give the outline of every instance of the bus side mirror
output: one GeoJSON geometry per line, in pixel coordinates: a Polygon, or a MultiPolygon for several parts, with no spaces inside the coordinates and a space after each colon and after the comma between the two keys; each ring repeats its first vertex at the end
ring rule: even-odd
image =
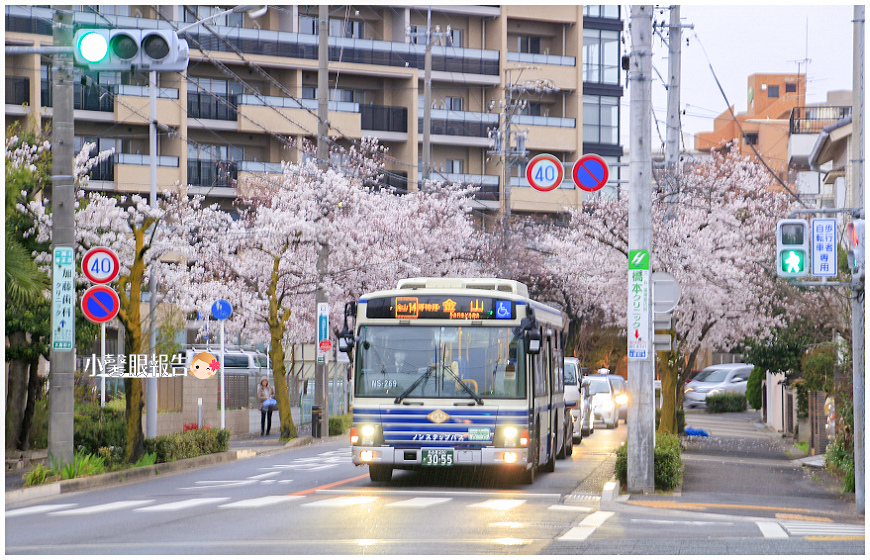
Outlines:
{"type": "Polygon", "coordinates": [[[357,310],[357,306],[356,302],[349,302],[345,304],[344,315],[344,327],[339,334],[338,346],[340,351],[348,354],[349,356],[352,351],[354,344],[353,330],[348,325],[348,318],[355,318],[357,310]]]}
{"type": "Polygon", "coordinates": [[[536,355],[540,352],[541,346],[541,334],[539,328],[531,328],[525,332],[525,341],[528,354],[536,355]]]}

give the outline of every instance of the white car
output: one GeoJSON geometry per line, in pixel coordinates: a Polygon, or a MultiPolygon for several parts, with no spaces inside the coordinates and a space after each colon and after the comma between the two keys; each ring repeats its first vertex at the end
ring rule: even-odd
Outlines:
{"type": "Polygon", "coordinates": [[[565,403],[570,412],[573,423],[573,440],[578,443],[585,437],[591,434],[593,430],[591,407],[591,401],[587,378],[582,377],[579,360],[575,358],[565,358],[564,377],[564,387],[565,403]]]}
{"type": "Polygon", "coordinates": [[[683,400],[684,406],[689,408],[698,407],[706,407],[706,399],[708,395],[724,393],[734,393],[745,394],[748,379],[753,368],[753,364],[739,363],[712,365],[700,372],[685,386],[683,400]]]}
{"type": "Polygon", "coordinates": [[[612,429],[617,427],[619,422],[619,412],[620,406],[616,400],[616,393],[609,377],[606,375],[595,374],[586,376],[590,383],[589,390],[592,397],[592,409],[595,421],[602,421],[607,429],[612,429]]]}

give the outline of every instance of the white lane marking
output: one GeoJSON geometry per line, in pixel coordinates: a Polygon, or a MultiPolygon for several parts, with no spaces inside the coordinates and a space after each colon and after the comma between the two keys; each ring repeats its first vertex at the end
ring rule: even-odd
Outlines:
{"type": "Polygon", "coordinates": [[[31,514],[44,513],[57,510],[76,506],[78,504],[51,504],[49,505],[44,505],[27,507],[19,509],[9,510],[5,512],[5,517],[8,518],[31,514]]]}
{"type": "Polygon", "coordinates": [[[389,503],[386,507],[422,508],[451,501],[452,498],[419,498],[414,498],[397,502],[389,503]]]}
{"type": "Polygon", "coordinates": [[[666,524],[682,524],[698,526],[731,526],[735,523],[716,521],[700,521],[678,520],[650,519],[629,519],[628,522],[639,523],[666,524]]]}
{"type": "Polygon", "coordinates": [[[184,509],[225,501],[230,499],[225,497],[218,497],[216,498],[198,498],[162,504],[135,509],[134,511],[145,512],[178,511],[184,509]]]}
{"type": "Polygon", "coordinates": [[[346,497],[334,498],[312,502],[302,504],[302,507],[338,507],[352,505],[358,505],[370,503],[379,499],[375,496],[352,496],[350,497],[346,497]]]}
{"type": "Polygon", "coordinates": [[[242,500],[237,502],[219,505],[218,508],[253,508],[273,505],[276,504],[295,500],[302,499],[302,496],[265,496],[265,497],[242,500]]]}
{"type": "Polygon", "coordinates": [[[860,536],[865,534],[865,527],[861,525],[852,525],[829,523],[823,523],[807,521],[781,521],[780,524],[791,536],[860,536]]]}
{"type": "Polygon", "coordinates": [[[261,474],[248,477],[250,479],[257,479],[268,478],[275,475],[280,474],[280,471],[270,471],[272,472],[263,473],[261,474]]]}
{"type": "Polygon", "coordinates": [[[609,518],[614,515],[614,512],[604,511],[598,511],[591,514],[582,520],[578,525],[583,526],[599,527],[609,518]]]}
{"type": "Polygon", "coordinates": [[[575,527],[571,529],[563,535],[557,538],[557,540],[585,540],[594,533],[595,530],[599,527],[609,518],[615,513],[613,512],[597,511],[587,516],[575,527]]]}
{"type": "Polygon", "coordinates": [[[130,500],[126,501],[119,501],[71,510],[60,511],[48,513],[49,516],[74,515],[81,515],[105,512],[131,508],[153,502],[155,500],[130,500]]]}
{"type": "Polygon", "coordinates": [[[243,486],[256,484],[260,481],[254,480],[249,480],[233,481],[227,480],[229,481],[197,481],[194,483],[198,486],[179,488],[182,490],[196,490],[210,488],[225,488],[243,486]]]}
{"type": "Polygon", "coordinates": [[[469,505],[468,507],[479,507],[497,510],[506,510],[514,508],[524,504],[527,500],[505,499],[495,499],[469,505]]]}
{"type": "Polygon", "coordinates": [[[593,508],[581,506],[573,506],[560,504],[556,504],[548,507],[549,510],[560,511],[586,512],[591,512],[593,508]]]}
{"type": "Polygon", "coordinates": [[[783,529],[779,523],[770,521],[755,521],[764,538],[773,539],[787,539],[789,536],[783,529]]]}
{"type": "Polygon", "coordinates": [[[571,529],[563,535],[557,538],[557,540],[565,540],[576,541],[585,540],[595,531],[597,527],[582,526],[578,526],[571,529]]]}

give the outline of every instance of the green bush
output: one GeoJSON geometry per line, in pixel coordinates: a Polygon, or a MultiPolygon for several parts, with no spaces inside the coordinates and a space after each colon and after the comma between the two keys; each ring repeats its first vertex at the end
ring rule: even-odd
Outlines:
{"type": "MultiPolygon", "coordinates": [[[[654,452],[654,476],[655,488],[659,490],[672,490],[678,486],[682,478],[682,466],[680,441],[678,436],[671,434],[657,434],[654,452]]],[[[624,487],[627,483],[627,444],[623,444],[616,452],[617,457],[615,467],[615,475],[624,487]]]]}
{"type": "Polygon", "coordinates": [[[98,454],[100,449],[104,447],[115,447],[124,448],[126,444],[126,419],[125,412],[107,408],[103,408],[98,405],[79,404],[75,407],[74,420],[74,448],[88,454],[98,454]]]}
{"type": "Polygon", "coordinates": [[[707,395],[706,400],[706,409],[707,413],[742,412],[747,409],[747,399],[745,395],[737,393],[719,393],[721,394],[707,395]]]}
{"type": "Polygon", "coordinates": [[[210,429],[200,429],[148,439],[144,441],[145,453],[155,453],[157,463],[162,463],[209,454],[228,451],[229,430],[224,429],[212,428],[210,429]]]}
{"type": "Polygon", "coordinates": [[[44,449],[48,447],[48,421],[49,417],[48,406],[48,399],[44,398],[36,401],[32,421],[29,440],[31,449],[44,449]]]}
{"type": "Polygon", "coordinates": [[[330,436],[340,435],[346,432],[352,426],[352,414],[343,414],[345,415],[331,416],[328,419],[329,428],[328,431],[330,436]]]}
{"type": "Polygon", "coordinates": [[[26,487],[38,485],[45,483],[48,478],[52,475],[52,470],[38,463],[33,470],[23,475],[24,485],[26,487]]]}
{"type": "Polygon", "coordinates": [[[855,472],[854,453],[849,449],[844,436],[839,433],[835,442],[828,445],[826,452],[826,464],[829,470],[838,475],[843,477],[843,492],[855,492],[855,472]]]}
{"type": "Polygon", "coordinates": [[[748,404],[754,409],[759,411],[762,407],[763,402],[762,395],[762,385],[765,375],[764,369],[756,365],[752,371],[747,382],[746,393],[746,397],[748,404]]]}

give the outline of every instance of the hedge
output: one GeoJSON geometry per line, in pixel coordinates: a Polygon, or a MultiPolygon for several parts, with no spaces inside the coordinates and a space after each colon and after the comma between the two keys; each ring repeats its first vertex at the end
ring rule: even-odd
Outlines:
{"type": "Polygon", "coordinates": [[[154,438],[146,439],[144,445],[146,453],[156,453],[156,463],[162,463],[209,454],[227,451],[230,432],[225,429],[211,428],[209,429],[197,429],[154,438]]]}
{"type": "Polygon", "coordinates": [[[757,410],[761,410],[763,404],[762,389],[762,383],[766,374],[765,370],[759,366],[755,366],[752,371],[747,382],[746,393],[747,403],[757,410]]]}
{"type": "Polygon", "coordinates": [[[126,448],[126,412],[107,408],[103,408],[98,405],[76,404],[74,414],[74,448],[86,454],[98,454],[101,448],[126,448]]]}
{"type": "Polygon", "coordinates": [[[748,405],[747,400],[745,395],[737,393],[719,393],[721,394],[707,395],[706,400],[706,409],[707,413],[742,412],[746,410],[748,405]]]}
{"type": "Polygon", "coordinates": [[[352,414],[348,413],[343,415],[335,416],[330,416],[328,420],[329,425],[328,430],[328,436],[340,435],[346,432],[352,425],[352,414]]]}
{"type": "MultiPolygon", "coordinates": [[[[656,490],[672,490],[678,486],[682,478],[683,471],[682,466],[680,441],[678,436],[671,434],[657,434],[654,452],[654,482],[656,490]]],[[[615,474],[623,487],[627,484],[627,442],[617,450],[616,455],[615,474]]]]}

